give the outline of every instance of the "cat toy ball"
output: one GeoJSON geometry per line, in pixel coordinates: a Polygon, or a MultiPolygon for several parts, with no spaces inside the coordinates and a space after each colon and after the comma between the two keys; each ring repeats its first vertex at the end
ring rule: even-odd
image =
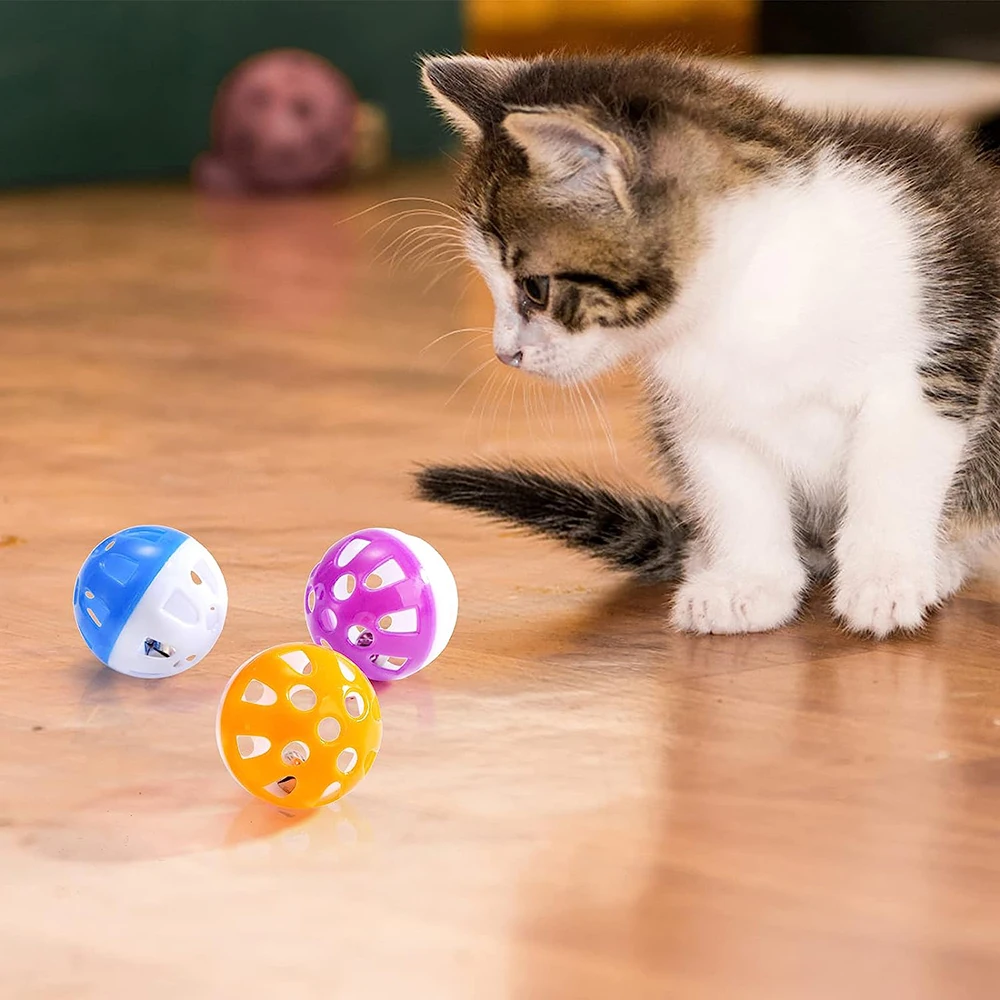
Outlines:
{"type": "Polygon", "coordinates": [[[170,527],[138,526],[124,529],[102,541],[86,559],[78,575],[74,591],[74,613],[79,630],[92,652],[106,665],[123,674],[140,678],[162,678],[175,675],[195,665],[209,653],[222,631],[229,599],[223,574],[209,551],[191,536],[170,527]]]}
{"type": "Polygon", "coordinates": [[[305,592],[305,617],[312,641],[354,659],[370,679],[382,682],[410,676],[430,663],[443,651],[453,633],[458,613],[458,594],[454,577],[442,556],[426,541],[395,530],[370,528],[350,534],[333,545],[310,573],[305,592]]]}
{"type": "Polygon", "coordinates": [[[266,801],[289,808],[306,809],[332,803],[355,787],[370,770],[381,744],[382,722],[377,696],[367,678],[351,661],[331,650],[309,644],[293,643],[273,647],[252,657],[234,673],[221,697],[216,730],[218,749],[230,774],[244,789],[266,801]]]}

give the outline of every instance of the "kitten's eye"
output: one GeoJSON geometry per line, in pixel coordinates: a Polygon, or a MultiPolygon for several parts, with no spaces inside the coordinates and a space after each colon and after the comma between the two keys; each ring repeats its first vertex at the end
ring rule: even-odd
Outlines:
{"type": "Polygon", "coordinates": [[[549,295],[549,278],[545,276],[528,276],[519,280],[519,286],[526,299],[534,306],[540,309],[545,309],[548,303],[549,295]]]}

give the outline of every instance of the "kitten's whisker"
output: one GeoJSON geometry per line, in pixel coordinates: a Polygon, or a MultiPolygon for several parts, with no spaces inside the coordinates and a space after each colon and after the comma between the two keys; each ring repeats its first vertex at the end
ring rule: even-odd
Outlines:
{"type": "Polygon", "coordinates": [[[572,391],[573,387],[571,383],[562,385],[564,401],[568,402],[572,412],[576,429],[579,433],[584,433],[582,422],[575,397],[572,391]]]}
{"type": "MultiPolygon", "coordinates": [[[[513,375],[513,371],[509,368],[504,368],[503,373],[503,380],[500,384],[500,390],[497,394],[493,402],[493,420],[490,426],[490,438],[496,440],[497,419],[500,415],[500,409],[507,394],[507,388],[510,384],[511,375],[513,375]]],[[[506,450],[510,451],[510,447],[506,450]]]]}
{"type": "Polygon", "coordinates": [[[438,226],[422,226],[411,228],[398,235],[379,251],[374,259],[376,262],[382,259],[395,247],[395,251],[390,262],[390,271],[402,254],[404,260],[406,255],[415,253],[423,246],[430,244],[442,249],[446,246],[453,250],[459,249],[460,244],[452,241],[451,237],[444,233],[436,232],[438,226]]]}
{"type": "Polygon", "coordinates": [[[479,272],[474,268],[471,268],[471,272],[456,301],[456,306],[462,302],[475,280],[479,276],[479,272]]]}
{"type": "Polygon", "coordinates": [[[428,254],[420,262],[426,267],[443,267],[449,264],[467,264],[469,261],[464,248],[448,247],[440,246],[432,254],[428,254]]]}
{"type": "MultiPolygon", "coordinates": [[[[395,221],[382,228],[372,239],[373,251],[381,252],[387,244],[398,239],[403,239],[408,234],[422,231],[429,226],[446,226],[450,231],[450,235],[458,242],[464,241],[464,235],[458,228],[446,223],[432,221],[409,225],[397,230],[395,221]]],[[[363,235],[362,239],[367,238],[371,229],[363,235]]]]}
{"type": "Polygon", "coordinates": [[[502,376],[506,374],[506,370],[498,367],[490,380],[488,393],[484,397],[483,405],[481,410],[477,428],[476,448],[482,447],[485,441],[492,437],[492,429],[488,433],[488,439],[483,430],[483,424],[488,408],[492,415],[491,428],[495,421],[495,410],[497,395],[502,385],[502,376]]]}
{"type": "Polygon", "coordinates": [[[508,454],[511,450],[510,439],[512,418],[516,388],[517,383],[508,377],[508,383],[511,387],[510,396],[508,407],[506,439],[506,443],[508,454]]]}
{"type": "Polygon", "coordinates": [[[544,419],[546,415],[543,411],[542,404],[545,400],[544,396],[540,391],[538,384],[535,380],[528,380],[529,394],[532,404],[532,409],[542,425],[542,432],[544,435],[544,419]]]}
{"type": "Polygon", "coordinates": [[[591,467],[597,470],[597,457],[594,440],[594,429],[589,410],[585,402],[582,389],[582,383],[574,383],[574,391],[579,403],[580,410],[583,416],[586,426],[586,437],[591,467]]]}
{"type": "Polygon", "coordinates": [[[421,355],[433,347],[438,343],[450,337],[461,334],[470,333],[485,334],[491,332],[488,327],[467,327],[453,330],[441,335],[433,340],[418,352],[421,355]]]}
{"type": "MultiPolygon", "coordinates": [[[[460,258],[440,270],[424,289],[424,294],[430,291],[439,281],[461,269],[462,264],[471,267],[464,253],[460,258]]],[[[469,286],[468,281],[459,296],[459,302],[469,286]]]]}
{"type": "Polygon", "coordinates": [[[466,420],[465,427],[463,431],[463,440],[467,440],[469,435],[469,428],[478,408],[480,413],[479,426],[476,442],[477,448],[481,435],[482,415],[485,411],[485,399],[486,393],[497,377],[498,371],[494,370],[486,381],[481,387],[478,393],[475,401],[466,420]]]}
{"type": "Polygon", "coordinates": [[[466,436],[468,433],[469,428],[478,408],[479,416],[474,444],[477,449],[482,439],[482,427],[483,415],[485,412],[485,389],[492,385],[499,373],[498,370],[494,370],[491,374],[485,385],[484,389],[477,398],[476,405],[471,412],[466,424],[466,436]]]}
{"type": "Polygon", "coordinates": [[[459,235],[466,233],[464,227],[451,219],[438,213],[430,214],[425,211],[400,213],[381,221],[368,228],[363,235],[365,236],[381,228],[383,230],[375,237],[376,241],[384,239],[391,235],[398,236],[402,232],[408,232],[420,229],[427,226],[437,226],[445,228],[459,235]],[[395,232],[397,225],[407,219],[421,220],[402,226],[400,232],[395,232]]]}
{"type": "Polygon", "coordinates": [[[388,233],[382,234],[376,242],[376,261],[389,253],[393,248],[398,246],[405,247],[415,243],[420,236],[434,236],[442,246],[447,245],[455,249],[464,249],[464,244],[460,235],[439,224],[425,224],[406,228],[401,232],[393,234],[388,233]]]}
{"type": "Polygon", "coordinates": [[[342,225],[364,216],[371,212],[399,202],[417,202],[435,205],[453,214],[457,221],[461,221],[454,208],[446,203],[436,199],[416,196],[403,196],[386,199],[334,223],[335,226],[342,225]]]}
{"type": "Polygon", "coordinates": [[[584,384],[583,388],[587,395],[592,405],[599,424],[602,429],[610,451],[613,461],[617,467],[619,463],[619,458],[611,427],[605,411],[602,405],[592,389],[589,385],[584,384]]]}
{"type": "Polygon", "coordinates": [[[527,430],[529,439],[534,441],[533,420],[533,413],[531,403],[531,398],[529,392],[529,383],[527,379],[521,378],[522,407],[526,415],[527,430]]]}
{"type": "Polygon", "coordinates": [[[468,261],[463,253],[449,257],[439,257],[429,261],[423,262],[423,267],[434,267],[439,269],[434,277],[439,278],[461,269],[463,265],[467,265],[468,261]]]}
{"type": "Polygon", "coordinates": [[[407,241],[415,238],[422,233],[422,227],[412,227],[394,235],[390,240],[383,245],[378,247],[377,251],[373,257],[373,261],[377,262],[383,259],[392,252],[401,244],[405,246],[407,241]]]}
{"type": "Polygon", "coordinates": [[[477,344],[490,335],[489,333],[480,333],[473,337],[456,350],[445,360],[444,365],[446,366],[459,354],[470,347],[477,344]]]}
{"type": "Polygon", "coordinates": [[[405,251],[401,249],[397,255],[399,264],[407,263],[415,270],[425,267],[438,261],[461,259],[465,257],[464,248],[452,243],[436,234],[430,234],[421,239],[415,240],[406,245],[405,251]]]}
{"type": "Polygon", "coordinates": [[[414,268],[418,268],[452,263],[456,261],[466,259],[464,248],[442,242],[432,244],[421,253],[417,254],[415,248],[411,263],[414,268]]]}
{"type": "Polygon", "coordinates": [[[490,357],[480,364],[470,373],[465,377],[449,397],[444,405],[447,407],[470,380],[480,373],[485,367],[494,362],[494,358],[490,357]]]}
{"type": "Polygon", "coordinates": [[[538,380],[532,379],[531,385],[537,404],[539,415],[542,419],[542,426],[543,434],[546,430],[551,438],[555,432],[552,414],[552,395],[538,380]]]}
{"type": "Polygon", "coordinates": [[[439,262],[430,262],[423,267],[433,266],[436,268],[434,278],[428,287],[432,287],[435,281],[442,280],[447,277],[462,269],[462,265],[466,263],[463,257],[459,258],[454,258],[439,262]]]}
{"type": "Polygon", "coordinates": [[[476,449],[483,447],[484,441],[488,442],[490,433],[488,429],[484,434],[483,425],[488,410],[492,415],[494,411],[496,394],[501,384],[504,371],[498,366],[489,381],[489,390],[484,396],[477,427],[477,434],[475,444],[476,449]]]}
{"type": "Polygon", "coordinates": [[[455,217],[439,211],[430,209],[411,209],[395,213],[378,221],[371,226],[362,234],[362,238],[366,237],[371,233],[381,227],[390,228],[403,219],[415,217],[429,217],[433,219],[441,219],[454,225],[457,230],[462,228],[458,221],[455,217]]]}

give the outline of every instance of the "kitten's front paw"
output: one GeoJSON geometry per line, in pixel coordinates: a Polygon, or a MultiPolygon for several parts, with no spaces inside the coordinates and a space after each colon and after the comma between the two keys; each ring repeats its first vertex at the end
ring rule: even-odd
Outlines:
{"type": "Polygon", "coordinates": [[[703,570],[694,574],[679,587],[675,600],[671,620],[674,627],[682,631],[706,634],[729,634],[768,631],[784,625],[796,615],[804,582],[797,573],[787,577],[748,577],[717,570],[703,570]]]}
{"type": "Polygon", "coordinates": [[[934,572],[910,567],[888,572],[841,575],[837,582],[834,604],[835,611],[852,631],[869,634],[881,639],[897,630],[912,631],[921,628],[927,611],[938,599],[938,587],[934,572]]]}

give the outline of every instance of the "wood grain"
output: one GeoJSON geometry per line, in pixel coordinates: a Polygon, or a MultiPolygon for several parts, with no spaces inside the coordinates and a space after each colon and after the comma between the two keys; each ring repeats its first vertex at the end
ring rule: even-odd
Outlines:
{"type": "Polygon", "coordinates": [[[478,455],[550,457],[603,474],[646,479],[628,374],[600,388],[618,451],[618,467],[592,409],[490,364],[448,402],[462,378],[489,357],[488,342],[462,333],[420,350],[448,330],[490,324],[489,299],[463,269],[426,288],[437,270],[391,269],[370,226],[392,210],[428,204],[401,201],[337,227],[331,224],[386,198],[449,196],[447,177],[413,170],[370,187],[312,202],[207,206],[180,189],[144,188],[13,195],[0,201],[0,599],[0,996],[14,998],[206,997],[675,998],[790,1000],[995,998],[1000,971],[1000,589],[987,577],[941,612],[923,635],[873,645],[839,634],[818,594],[800,624],[772,636],[692,639],[665,629],[666,592],[631,587],[568,552],[409,499],[408,472],[417,461],[478,455]],[[454,567],[463,602],[452,646],[423,674],[381,691],[386,741],[374,771],[340,807],[289,818],[248,798],[226,775],[213,742],[214,711],[225,679],[249,654],[305,635],[299,602],[307,571],[329,543],[350,530],[378,523],[426,536],[454,567]],[[232,604],[225,633],[207,662],[170,681],[138,682],[98,667],[76,634],[69,604],[74,574],[90,547],[111,530],[141,521],[175,524],[208,544],[227,574],[232,604]]]}

